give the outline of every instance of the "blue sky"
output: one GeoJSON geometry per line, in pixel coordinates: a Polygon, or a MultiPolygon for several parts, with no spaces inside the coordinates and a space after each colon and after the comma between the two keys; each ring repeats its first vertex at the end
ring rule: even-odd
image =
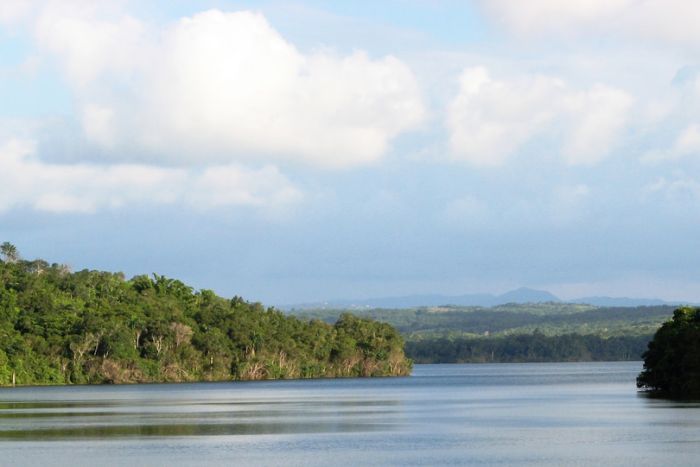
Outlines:
{"type": "Polygon", "coordinates": [[[700,301],[700,178],[698,159],[700,144],[699,8],[679,0],[426,2],[214,1],[115,2],[10,0],[0,4],[0,239],[14,242],[25,256],[66,263],[73,267],[124,271],[128,275],[159,272],[229,296],[236,294],[271,304],[421,293],[501,292],[520,286],[544,288],[565,298],[592,295],[631,296],[700,301]]]}

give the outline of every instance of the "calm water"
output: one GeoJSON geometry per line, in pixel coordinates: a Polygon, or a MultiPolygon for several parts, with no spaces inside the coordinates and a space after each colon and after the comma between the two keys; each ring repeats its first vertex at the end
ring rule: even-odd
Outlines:
{"type": "Polygon", "coordinates": [[[698,465],[700,454],[700,404],[650,399],[637,393],[633,382],[641,363],[572,363],[562,364],[417,365],[411,378],[124,386],[16,388],[0,390],[0,465],[289,465],[453,465],[472,464],[593,465],[698,465]]]}

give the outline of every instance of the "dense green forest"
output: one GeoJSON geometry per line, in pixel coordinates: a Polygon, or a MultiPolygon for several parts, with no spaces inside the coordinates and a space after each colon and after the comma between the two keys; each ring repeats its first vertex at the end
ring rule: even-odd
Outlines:
{"type": "Polygon", "coordinates": [[[644,355],[644,369],[637,379],[638,387],[647,389],[662,395],[683,398],[700,398],[700,308],[683,307],[675,311],[672,320],[667,321],[657,332],[644,355]]]}
{"type": "Polygon", "coordinates": [[[539,332],[531,334],[521,334],[488,338],[457,338],[453,339],[439,338],[406,342],[406,353],[417,363],[476,363],[499,362],[545,362],[639,360],[652,336],[620,336],[605,338],[594,335],[567,334],[554,336],[547,336],[539,332]]]}
{"type": "MultiPolygon", "coordinates": [[[[654,332],[672,315],[674,307],[668,306],[630,307],[610,307],[600,308],[589,305],[558,303],[539,303],[535,304],[510,304],[487,308],[447,306],[406,309],[367,309],[353,310],[354,314],[386,322],[394,326],[406,339],[406,355],[419,363],[483,362],[626,360],[639,360],[654,332]]],[[[328,309],[292,310],[297,316],[331,322],[345,311],[328,309]]]]}
{"type": "Polygon", "coordinates": [[[40,260],[22,261],[15,247],[7,242],[1,245],[0,276],[0,385],[17,384],[125,383],[144,382],[363,376],[408,375],[412,364],[404,355],[402,338],[390,325],[343,314],[332,324],[295,318],[240,298],[224,299],[207,290],[196,291],[180,281],[157,275],[140,275],[126,281],[124,274],[85,270],[72,273],[67,267],[40,260]]]}

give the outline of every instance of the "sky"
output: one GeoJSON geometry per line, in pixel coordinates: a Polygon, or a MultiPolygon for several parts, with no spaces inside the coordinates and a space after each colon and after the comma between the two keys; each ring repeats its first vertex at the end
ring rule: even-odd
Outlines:
{"type": "Polygon", "coordinates": [[[160,1],[2,0],[0,7],[0,241],[12,241],[24,257],[134,275],[157,272],[218,293],[276,305],[336,299],[422,294],[499,293],[522,286],[545,289],[565,299],[599,294],[700,302],[700,4],[679,0],[383,1],[286,1],[164,0],[160,1]]]}

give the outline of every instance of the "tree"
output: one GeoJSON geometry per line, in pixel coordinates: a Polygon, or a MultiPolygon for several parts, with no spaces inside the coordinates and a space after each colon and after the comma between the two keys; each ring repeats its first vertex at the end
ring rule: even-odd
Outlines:
{"type": "Polygon", "coordinates": [[[644,369],[637,379],[637,386],[667,396],[683,398],[700,396],[700,308],[683,307],[676,310],[672,319],[662,325],[655,335],[644,355],[644,369]]]}
{"type": "Polygon", "coordinates": [[[20,257],[17,248],[12,244],[6,241],[0,244],[0,252],[3,256],[7,262],[14,263],[18,261],[20,257]]]}

